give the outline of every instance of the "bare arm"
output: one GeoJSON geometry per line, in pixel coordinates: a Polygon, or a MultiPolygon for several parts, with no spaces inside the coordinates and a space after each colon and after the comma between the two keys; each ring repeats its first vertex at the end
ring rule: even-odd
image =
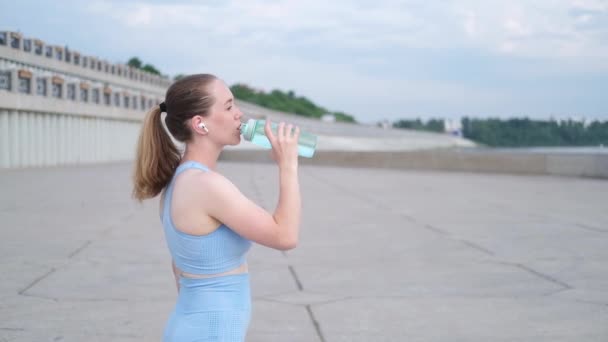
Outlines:
{"type": "Polygon", "coordinates": [[[300,130],[296,128],[294,134],[284,134],[291,131],[292,125],[279,124],[277,137],[273,135],[267,122],[266,133],[272,145],[272,155],[279,167],[279,183],[280,191],[278,203],[275,212],[271,214],[247,198],[228,180],[219,174],[211,172],[199,174],[200,187],[196,187],[205,209],[208,214],[227,225],[238,234],[250,240],[269,247],[281,250],[288,250],[296,247],[298,241],[301,216],[301,201],[298,177],[297,140],[300,130]]]}
{"type": "Polygon", "coordinates": [[[285,238],[289,241],[293,241],[295,247],[299,237],[299,228],[301,217],[301,198],[298,177],[298,158],[297,151],[298,147],[297,143],[299,136],[299,127],[295,127],[293,134],[292,132],[293,124],[285,125],[283,122],[279,123],[276,136],[272,133],[270,120],[266,120],[265,131],[266,135],[272,146],[272,157],[278,165],[279,169],[279,184],[280,190],[278,203],[273,216],[275,222],[284,229],[285,238]]]}
{"type": "Polygon", "coordinates": [[[297,168],[288,168],[287,167],[279,169],[279,184],[280,190],[278,203],[273,216],[276,223],[283,228],[286,240],[298,242],[299,237],[299,227],[301,219],[301,200],[297,168]]]}

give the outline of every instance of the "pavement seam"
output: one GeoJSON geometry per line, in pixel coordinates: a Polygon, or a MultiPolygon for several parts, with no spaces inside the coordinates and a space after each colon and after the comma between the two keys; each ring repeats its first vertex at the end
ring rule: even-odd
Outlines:
{"type": "Polygon", "coordinates": [[[50,275],[57,270],[53,266],[53,268],[41,276],[36,279],[25,288],[19,291],[18,294],[20,295],[24,295],[26,291],[27,291],[45,278],[50,275]]]}
{"type": "Polygon", "coordinates": [[[29,297],[41,299],[50,300],[54,302],[103,302],[107,301],[114,302],[130,302],[129,298],[73,298],[67,297],[59,298],[46,296],[42,295],[23,293],[21,296],[29,297]]]}
{"type": "Polygon", "coordinates": [[[303,286],[293,266],[292,265],[288,265],[288,268],[294,280],[295,281],[299,291],[303,291],[303,286]]]}
{"type": "MultiPolygon", "coordinates": [[[[323,334],[321,330],[320,323],[316,319],[313,312],[310,304],[306,304],[305,306],[316,332],[321,342],[325,342],[323,334]]],[[[303,292],[303,286],[296,272],[294,267],[288,263],[288,267],[293,278],[298,288],[299,292],[303,292]]],[[[283,252],[284,257],[288,259],[287,253],[283,252]]]]}
{"type": "Polygon", "coordinates": [[[591,226],[584,224],[579,223],[575,223],[575,227],[576,226],[585,230],[602,233],[608,233],[608,230],[591,226]]]}
{"type": "Polygon", "coordinates": [[[561,286],[565,289],[572,289],[573,287],[558,279],[540,272],[529,267],[523,264],[516,264],[516,266],[525,270],[531,273],[548,281],[552,282],[561,286]]]}
{"type": "MultiPolygon", "coordinates": [[[[320,301],[312,303],[305,304],[299,303],[294,303],[289,301],[278,299],[271,297],[274,295],[268,295],[264,296],[256,297],[253,299],[264,301],[279,303],[288,305],[299,306],[305,306],[309,305],[314,306],[319,306],[342,301],[359,298],[355,296],[347,296],[330,299],[324,301],[320,301]]],[[[297,293],[301,291],[291,291],[283,294],[287,294],[296,292],[297,293]]],[[[309,293],[311,292],[303,291],[309,293]]]]}
{"type": "Polygon", "coordinates": [[[298,291],[289,290],[291,291],[283,291],[281,292],[268,294],[264,295],[252,296],[253,299],[265,299],[269,298],[273,296],[278,296],[290,294],[298,291]]]}
{"type": "Polygon", "coordinates": [[[529,273],[534,275],[545,280],[555,284],[558,285],[564,289],[573,289],[573,287],[566,283],[558,279],[538,271],[530,267],[520,263],[516,263],[506,262],[500,261],[499,263],[508,265],[516,267],[526,271],[529,273]]]}
{"type": "MultiPolygon", "coordinates": [[[[39,298],[45,299],[49,299],[55,301],[59,300],[56,298],[29,294],[25,293],[27,291],[45,278],[53,273],[58,270],[58,268],[52,267],[49,271],[40,277],[36,279],[25,288],[19,291],[18,294],[20,295],[39,298]]],[[[83,245],[77,248],[72,252],[68,255],[68,259],[72,258],[83,250],[93,242],[91,240],[87,240],[83,245]]]]}
{"type": "Polygon", "coordinates": [[[104,237],[108,235],[115,228],[127,222],[132,218],[135,216],[135,212],[131,211],[130,213],[125,215],[115,222],[113,222],[107,225],[105,229],[104,229],[98,234],[103,237],[104,237]]]}
{"type": "Polygon", "coordinates": [[[574,299],[573,301],[580,303],[595,305],[604,307],[608,307],[608,303],[604,302],[600,302],[592,301],[582,300],[574,299]]]}
{"type": "MultiPolygon", "coordinates": [[[[264,200],[262,196],[261,191],[256,181],[255,173],[255,169],[252,164],[251,171],[249,173],[250,177],[250,181],[252,185],[253,191],[257,201],[263,208],[267,209],[267,206],[264,205],[264,200]]],[[[325,342],[325,339],[321,330],[320,324],[316,319],[309,304],[306,304],[306,309],[317,334],[321,342],[325,342]]],[[[303,287],[302,283],[299,278],[294,267],[288,262],[288,268],[295,282],[299,292],[303,292],[303,287]]],[[[289,260],[288,255],[286,251],[282,251],[283,257],[287,260],[289,260]]]]}
{"type": "Polygon", "coordinates": [[[572,288],[561,288],[542,294],[541,296],[545,297],[549,297],[559,293],[572,290],[572,288]]]}
{"type": "MultiPolygon", "coordinates": [[[[590,231],[600,233],[608,233],[607,229],[600,228],[582,223],[577,222],[573,222],[564,222],[572,225],[577,228],[579,228],[586,231],[590,231]]],[[[541,214],[528,212],[528,216],[538,218],[545,220],[552,220],[556,222],[562,223],[563,222],[561,218],[554,215],[548,215],[545,213],[541,214]]]]}
{"type": "Polygon", "coordinates": [[[447,236],[451,235],[441,229],[440,229],[429,224],[426,224],[420,223],[414,220],[412,220],[413,223],[418,224],[422,224],[424,228],[434,232],[440,235],[447,236]]]}
{"type": "Polygon", "coordinates": [[[306,305],[306,309],[312,322],[314,327],[321,342],[325,342],[325,339],[320,327],[320,325],[313,313],[310,305],[306,305]]]}
{"type": "Polygon", "coordinates": [[[430,224],[418,221],[415,217],[401,213],[396,213],[388,206],[374,199],[355,192],[348,188],[325,181],[324,179],[316,175],[309,173],[309,175],[319,181],[345,192],[349,193],[360,200],[365,202],[374,204],[374,206],[378,208],[399,216],[416,225],[433,232],[447,239],[460,242],[469,247],[488,255],[494,256],[495,254],[488,249],[465,239],[459,239],[451,236],[451,234],[430,224]]]}
{"type": "Polygon", "coordinates": [[[495,253],[486,248],[479,245],[470,241],[463,239],[453,239],[459,241],[467,246],[482,252],[483,253],[494,257],[495,253]]]}
{"type": "Polygon", "coordinates": [[[62,298],[61,301],[78,302],[103,302],[107,301],[114,302],[129,302],[129,298],[62,298]]]}
{"type": "MultiPolygon", "coordinates": [[[[310,177],[315,179],[321,182],[350,195],[376,207],[376,208],[392,212],[391,208],[385,205],[384,203],[377,201],[373,198],[366,197],[366,196],[354,191],[350,188],[344,187],[344,186],[329,182],[322,178],[310,172],[306,172],[310,177]]],[[[415,221],[411,216],[404,214],[399,214],[410,221],[415,221]]]]}
{"type": "Polygon", "coordinates": [[[70,259],[76,255],[89,246],[92,242],[91,240],[87,240],[83,245],[79,247],[71,253],[68,256],[69,260],[70,259]]]}
{"type": "Polygon", "coordinates": [[[61,301],[57,298],[40,295],[30,294],[26,293],[22,293],[21,296],[35,298],[40,299],[49,300],[53,302],[58,302],[61,301]]]}
{"type": "MultiPolygon", "coordinates": [[[[494,252],[470,241],[453,237],[448,233],[429,224],[418,222],[415,218],[405,214],[399,213],[400,216],[426,229],[434,232],[443,237],[454,241],[458,241],[469,247],[488,255],[495,256],[494,252]]],[[[363,195],[357,193],[347,188],[326,181],[322,178],[316,175],[308,174],[317,180],[340,190],[351,194],[355,197],[366,202],[374,204],[378,208],[394,213],[393,210],[382,203],[363,195]]],[[[553,283],[562,287],[562,290],[567,289],[572,289],[573,287],[560,280],[535,270],[525,265],[517,263],[499,262],[517,267],[545,280],[553,283]]],[[[597,230],[592,227],[577,224],[578,227],[594,231],[607,232],[602,230],[597,230]]]]}

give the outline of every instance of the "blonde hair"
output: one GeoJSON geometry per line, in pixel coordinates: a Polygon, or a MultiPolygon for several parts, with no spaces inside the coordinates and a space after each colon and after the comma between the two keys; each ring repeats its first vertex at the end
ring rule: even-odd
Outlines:
{"type": "Polygon", "coordinates": [[[134,186],[133,193],[133,197],[139,201],[157,196],[168,183],[170,180],[181,159],[181,154],[162,125],[160,108],[157,106],[147,113],[140,134],[137,145],[136,160],[133,177],[134,186]]]}
{"type": "MultiPolygon", "coordinates": [[[[155,106],[146,114],[137,144],[136,156],[133,174],[133,197],[139,201],[157,196],[169,183],[181,159],[181,154],[162,124],[160,106],[155,106]]],[[[208,90],[208,86],[212,81],[217,79],[214,75],[206,74],[197,74],[182,78],[171,85],[167,91],[165,103],[166,111],[165,123],[172,136],[178,141],[186,142],[192,139],[192,132],[186,123],[195,115],[207,116],[215,100],[208,90]]]]}

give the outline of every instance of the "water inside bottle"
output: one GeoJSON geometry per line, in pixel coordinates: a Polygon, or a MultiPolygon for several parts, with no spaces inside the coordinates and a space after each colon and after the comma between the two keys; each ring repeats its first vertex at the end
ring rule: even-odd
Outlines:
{"type": "MultiPolygon", "coordinates": [[[[265,135],[258,134],[254,134],[253,138],[251,142],[265,147],[269,149],[272,147],[268,139],[265,135]]],[[[313,148],[306,146],[298,145],[298,154],[301,156],[311,158],[313,155],[315,150],[313,148]]]]}

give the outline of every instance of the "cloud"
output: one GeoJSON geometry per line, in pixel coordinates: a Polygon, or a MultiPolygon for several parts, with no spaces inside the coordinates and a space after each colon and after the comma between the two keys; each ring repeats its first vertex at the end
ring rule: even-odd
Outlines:
{"type": "MultiPolygon", "coordinates": [[[[187,1],[94,0],[89,2],[72,2],[70,10],[79,13],[62,32],[71,32],[73,25],[87,27],[87,34],[76,32],[66,38],[71,46],[80,47],[74,37],[92,40],[79,45],[97,49],[89,52],[123,61],[132,55],[138,55],[167,73],[214,72],[232,82],[246,82],[265,88],[293,89],[331,109],[348,111],[356,115],[370,117],[399,110],[438,113],[499,111],[503,108],[513,108],[513,103],[539,108],[556,108],[551,98],[573,93],[572,83],[581,85],[579,108],[590,108],[586,103],[594,102],[594,110],[608,109],[594,98],[584,97],[582,93],[599,94],[595,87],[608,86],[608,2],[604,0],[450,0],[438,1],[416,0],[343,0],[187,1]]],[[[36,19],[28,18],[27,24],[48,20],[42,15],[36,19]]],[[[55,9],[54,2],[39,7],[55,9]]],[[[59,29],[63,21],[56,21],[53,25],[59,29]]]]}
{"type": "Polygon", "coordinates": [[[141,30],[169,29],[190,36],[194,34],[207,34],[241,42],[250,42],[267,46],[284,46],[293,35],[347,49],[368,49],[389,44],[406,48],[415,48],[476,46],[489,52],[513,54],[519,56],[554,58],[578,56],[597,56],[608,57],[608,47],[601,43],[608,33],[608,11],[605,1],[536,0],[533,5],[526,1],[495,1],[469,0],[427,1],[361,1],[357,2],[312,0],[306,1],[278,0],[274,1],[228,1],[219,3],[195,2],[180,2],[96,1],[91,3],[89,10],[94,13],[112,17],[126,27],[141,30]],[[547,39],[547,37],[560,37],[560,39],[547,39]]]}

